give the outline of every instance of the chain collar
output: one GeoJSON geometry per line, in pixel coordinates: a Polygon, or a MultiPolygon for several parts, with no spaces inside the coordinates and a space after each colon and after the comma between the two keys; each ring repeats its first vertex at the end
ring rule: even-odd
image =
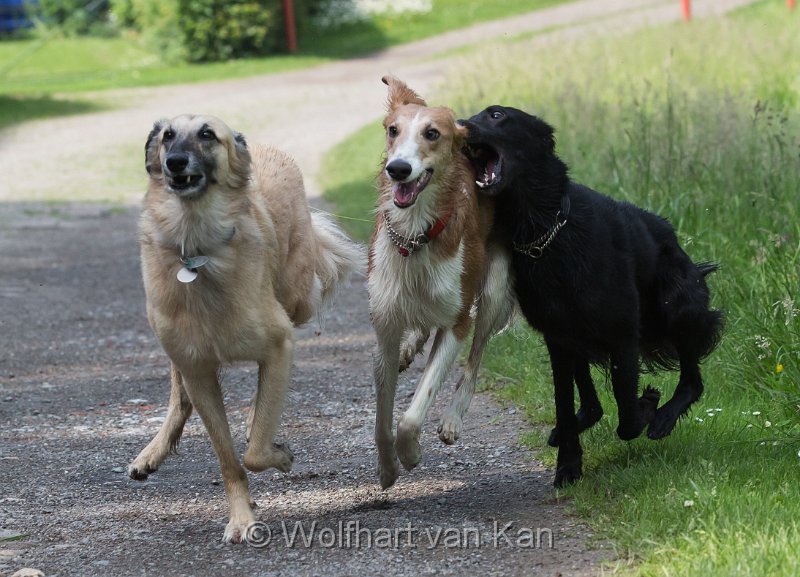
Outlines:
{"type": "Polygon", "coordinates": [[[398,251],[404,258],[409,256],[423,247],[440,234],[445,227],[453,211],[452,207],[451,210],[444,216],[436,220],[434,224],[426,231],[410,237],[406,237],[401,234],[392,226],[388,212],[384,213],[384,217],[387,233],[392,243],[398,248],[398,251]]]}
{"type": "Polygon", "coordinates": [[[544,251],[553,241],[558,233],[568,222],[567,218],[570,210],[570,202],[569,197],[565,194],[562,198],[561,203],[561,207],[556,216],[556,223],[543,235],[536,240],[525,244],[513,243],[513,249],[517,252],[536,260],[540,259],[543,255],[544,251]]]}

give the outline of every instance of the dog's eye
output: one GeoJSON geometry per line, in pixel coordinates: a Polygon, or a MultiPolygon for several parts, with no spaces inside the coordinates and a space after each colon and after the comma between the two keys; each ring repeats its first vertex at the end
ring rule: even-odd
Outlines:
{"type": "Polygon", "coordinates": [[[426,131],[424,135],[427,140],[434,141],[438,139],[441,133],[437,130],[432,128],[426,131]]]}
{"type": "Polygon", "coordinates": [[[389,137],[394,138],[398,135],[398,130],[396,126],[392,125],[390,126],[389,126],[387,131],[389,136],[389,137]]]}
{"type": "Polygon", "coordinates": [[[165,130],[162,137],[162,141],[167,142],[167,141],[171,141],[175,137],[175,133],[172,129],[169,129],[165,130]]]}
{"type": "Polygon", "coordinates": [[[504,113],[500,111],[495,111],[491,113],[491,118],[495,119],[499,119],[503,117],[504,115],[504,113]]]}
{"type": "Polygon", "coordinates": [[[200,133],[200,137],[204,140],[213,140],[217,139],[215,134],[212,130],[208,129],[203,129],[200,133]]]}

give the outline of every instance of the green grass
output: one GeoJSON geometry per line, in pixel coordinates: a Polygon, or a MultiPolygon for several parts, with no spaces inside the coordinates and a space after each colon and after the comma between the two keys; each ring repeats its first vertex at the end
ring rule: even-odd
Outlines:
{"type": "Polygon", "coordinates": [[[242,59],[219,63],[170,65],[165,63],[134,40],[125,38],[58,37],[47,40],[21,40],[0,42],[0,94],[29,95],[82,92],[108,89],[196,82],[274,73],[307,67],[329,61],[331,58],[308,55],[284,56],[256,59],[242,59]]]}
{"type": "MultiPolygon", "coordinates": [[[[797,14],[790,14],[782,2],[769,1],[742,10],[727,18],[651,29],[616,39],[543,46],[527,40],[473,56],[444,83],[445,91],[428,97],[435,103],[450,102],[459,115],[472,114],[493,101],[517,106],[547,118],[557,129],[559,153],[571,165],[574,179],[663,215],[674,223],[684,248],[696,259],[721,261],[723,269],[710,278],[715,305],[726,310],[727,325],[721,345],[703,365],[707,392],[669,438],[656,443],[643,438],[626,444],[616,438],[616,406],[604,373],[594,373],[607,415],[582,437],[585,453],[584,480],[562,492],[602,539],[610,539],[620,555],[611,572],[649,576],[795,576],[800,572],[800,313],[800,83],[790,55],[797,52],[797,14]],[[487,86],[485,70],[491,70],[492,82],[487,86]]],[[[484,360],[485,384],[524,411],[533,426],[525,438],[546,462],[553,466],[556,452],[544,444],[554,419],[552,384],[546,351],[539,337],[522,325],[493,340],[484,360]]],[[[364,161],[335,187],[339,196],[365,195],[380,154],[380,140],[371,127],[333,153],[364,161]]],[[[643,375],[642,382],[659,388],[666,397],[673,393],[677,374],[643,375]]],[[[370,208],[374,193],[363,205],[339,203],[346,214],[362,213],[370,208]]]]}
{"type": "Polygon", "coordinates": [[[192,64],[173,64],[165,62],[139,39],[128,35],[116,38],[64,37],[53,34],[36,39],[0,41],[0,97],[0,128],[26,120],[79,112],[84,105],[87,110],[99,105],[75,93],[111,89],[208,81],[275,73],[305,68],[343,58],[358,56],[391,46],[416,40],[475,23],[530,11],[567,0],[511,0],[496,4],[473,0],[436,0],[430,13],[422,15],[403,14],[391,17],[381,17],[372,22],[345,26],[322,33],[309,31],[300,37],[298,54],[234,60],[220,63],[192,64]],[[63,94],[71,94],[68,101],[63,94]]]}
{"type": "Polygon", "coordinates": [[[381,121],[377,120],[372,124],[364,127],[341,143],[323,159],[323,167],[320,172],[325,192],[324,197],[335,205],[337,214],[342,218],[342,223],[350,235],[359,240],[365,241],[369,239],[374,222],[374,206],[376,199],[376,178],[380,169],[384,139],[381,121]]]}
{"type": "Polygon", "coordinates": [[[305,38],[305,45],[302,50],[315,54],[333,55],[337,57],[350,57],[375,51],[386,47],[419,40],[445,32],[479,23],[533,11],[542,8],[562,3],[569,0],[505,0],[501,2],[487,2],[480,0],[433,0],[431,13],[406,13],[376,17],[372,22],[344,26],[337,30],[335,34],[317,35],[305,38]]]}

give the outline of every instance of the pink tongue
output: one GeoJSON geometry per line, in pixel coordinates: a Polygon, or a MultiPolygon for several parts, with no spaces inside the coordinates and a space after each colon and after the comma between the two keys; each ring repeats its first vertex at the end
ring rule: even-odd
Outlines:
{"type": "Polygon", "coordinates": [[[393,193],[394,191],[394,197],[396,202],[401,205],[406,205],[410,203],[414,200],[417,182],[413,181],[406,183],[395,183],[393,193]]]}

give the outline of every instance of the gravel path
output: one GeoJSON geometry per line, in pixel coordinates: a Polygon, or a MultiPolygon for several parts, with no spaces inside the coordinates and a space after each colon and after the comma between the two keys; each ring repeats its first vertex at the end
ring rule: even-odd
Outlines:
{"type": "MultiPolygon", "coordinates": [[[[393,489],[381,492],[375,472],[373,387],[370,366],[372,342],[363,280],[355,279],[323,324],[298,330],[293,384],[280,436],[292,446],[296,459],[292,473],[251,475],[251,491],[259,506],[257,514],[273,531],[273,543],[262,549],[220,543],[228,512],[217,462],[200,419],[195,414],[187,425],[180,451],[144,484],[127,479],[125,466],[155,433],[166,412],[168,363],[146,322],[135,240],[136,211],[74,204],[61,206],[20,205],[4,210],[0,239],[0,268],[3,272],[0,305],[0,439],[0,536],[23,539],[0,542],[0,574],[31,566],[49,575],[375,575],[381,573],[399,575],[454,574],[519,575],[541,568],[541,574],[593,574],[603,549],[587,550],[587,530],[569,517],[554,497],[551,475],[518,445],[518,431],[524,427],[513,407],[499,407],[486,394],[475,397],[461,440],[453,448],[440,444],[435,432],[443,402],[435,407],[423,434],[424,462],[412,473],[403,474],[393,489]],[[290,533],[299,522],[308,535],[317,521],[317,534],[311,547],[286,545],[282,522],[290,533]],[[330,548],[331,533],[348,524],[372,533],[373,546],[339,537],[330,548]],[[513,522],[507,538],[494,532],[513,522]]],[[[245,412],[256,383],[255,366],[244,365],[229,369],[223,380],[230,423],[243,452],[245,412]]],[[[397,404],[406,407],[421,372],[419,361],[401,380],[397,404]]],[[[453,381],[440,398],[446,402],[453,381]]]]}
{"type": "MultiPolygon", "coordinates": [[[[370,362],[373,335],[368,321],[363,280],[356,279],[320,328],[298,329],[293,387],[280,433],[296,454],[293,473],[251,475],[251,491],[259,506],[258,517],[272,529],[273,542],[261,549],[220,543],[227,512],[216,459],[200,420],[192,416],[179,452],[145,483],[129,481],[124,468],[153,435],[166,413],[168,364],[146,323],[135,236],[138,208],[116,204],[46,204],[32,201],[48,198],[140,198],[144,184],[141,147],[152,120],[190,109],[218,114],[256,140],[278,143],[297,157],[309,177],[310,195],[322,153],[353,130],[381,115],[385,95],[379,76],[392,71],[425,94],[453,61],[425,57],[491,35],[579,22],[556,34],[604,33],[676,17],[676,2],[637,0],[590,0],[404,47],[376,56],[288,74],[210,84],[123,91],[97,97],[127,103],[120,110],[28,123],[0,133],[0,468],[0,576],[31,566],[48,575],[375,575],[594,575],[610,552],[564,510],[551,487],[552,475],[518,445],[518,432],[525,426],[513,407],[499,406],[487,395],[475,396],[461,440],[453,447],[442,446],[435,434],[440,409],[450,396],[446,387],[423,432],[423,464],[384,493],[376,482],[373,440],[374,408],[370,362]],[[315,532],[312,545],[285,543],[284,528],[315,532]],[[612,11],[601,27],[586,21],[612,11]]],[[[242,451],[245,413],[255,384],[255,367],[244,365],[228,369],[224,381],[229,418],[242,451]]],[[[405,407],[421,372],[419,362],[401,380],[397,406],[405,407]]],[[[695,14],[741,5],[745,0],[696,0],[695,14]]]]}

